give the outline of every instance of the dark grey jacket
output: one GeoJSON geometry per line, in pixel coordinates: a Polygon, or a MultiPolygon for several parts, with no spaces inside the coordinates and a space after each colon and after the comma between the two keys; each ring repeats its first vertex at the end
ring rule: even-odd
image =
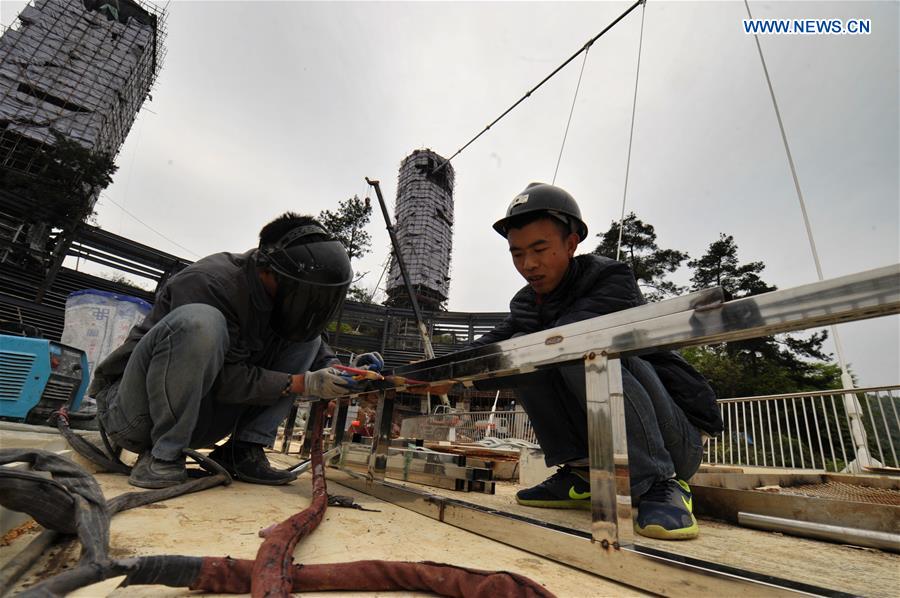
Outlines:
{"type": "MultiPolygon", "coordinates": [[[[248,404],[271,404],[278,400],[287,380],[285,373],[269,370],[261,366],[274,355],[285,341],[276,335],[269,324],[272,302],[261,283],[256,265],[254,249],[243,254],[219,253],[203,258],[175,275],[158,291],[153,308],[142,323],[132,328],[124,343],[97,366],[89,392],[94,397],[121,377],[133,350],[145,333],[170,312],[180,306],[197,303],[213,306],[223,314],[227,322],[229,339],[224,368],[216,380],[212,391],[221,402],[248,404]]],[[[337,360],[324,339],[311,369],[323,368],[337,360]]]]}
{"type": "MultiPolygon", "coordinates": [[[[528,285],[517,292],[510,302],[510,315],[494,329],[473,342],[470,346],[479,346],[511,338],[515,335],[531,333],[603,315],[644,304],[644,299],[628,265],[605,257],[590,254],[576,256],[559,286],[546,296],[538,296],[528,285]]],[[[651,363],[666,388],[694,425],[710,434],[719,433],[723,427],[714,391],[700,374],[678,354],[671,351],[662,351],[640,356],[651,363]]],[[[622,362],[627,368],[627,359],[622,362]]]]}

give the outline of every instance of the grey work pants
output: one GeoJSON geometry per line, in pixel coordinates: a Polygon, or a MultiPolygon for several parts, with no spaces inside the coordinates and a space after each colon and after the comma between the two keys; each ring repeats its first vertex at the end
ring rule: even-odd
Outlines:
{"type": "MultiPolygon", "coordinates": [[[[663,385],[651,364],[637,357],[622,359],[622,374],[630,480],[632,497],[636,499],[646,492],[654,482],[670,478],[674,475],[686,480],[696,472],[702,459],[702,437],[697,428],[690,422],[663,385]]],[[[584,366],[579,364],[525,375],[521,384],[516,384],[516,392],[530,419],[549,466],[586,459],[588,454],[588,439],[584,366]]]]}
{"type": "MultiPolygon", "coordinates": [[[[227,403],[213,391],[214,382],[222,369],[229,342],[226,320],[218,309],[204,304],[190,304],[176,308],[150,329],[137,344],[126,366],[123,377],[97,398],[100,421],[109,437],[120,446],[136,453],[151,449],[154,458],[173,460],[180,456],[183,448],[202,448],[210,445],[230,434],[237,440],[270,446],[274,441],[278,426],[287,416],[294,400],[293,396],[277,398],[269,405],[252,405],[236,403],[233,396],[227,403]]],[[[317,338],[305,343],[280,342],[273,345],[258,366],[287,373],[305,373],[311,366],[322,341],[317,338]]]]}

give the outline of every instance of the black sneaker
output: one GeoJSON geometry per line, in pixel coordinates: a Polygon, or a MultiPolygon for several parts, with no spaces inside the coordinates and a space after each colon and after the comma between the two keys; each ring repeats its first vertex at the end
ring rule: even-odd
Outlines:
{"type": "Polygon", "coordinates": [[[515,497],[518,503],[527,506],[547,508],[576,509],[582,509],[591,510],[590,485],[587,470],[563,465],[554,474],[539,485],[518,491],[515,497]]]}
{"type": "Polygon", "coordinates": [[[287,471],[275,469],[270,464],[261,445],[249,443],[228,441],[226,444],[216,447],[208,456],[225,468],[234,479],[251,483],[270,485],[281,485],[289,483],[297,478],[297,474],[287,471]]]}
{"type": "Polygon", "coordinates": [[[654,483],[650,490],[641,496],[634,526],[636,533],[648,537],[666,540],[680,540],[696,538],[699,534],[699,528],[692,511],[692,494],[687,483],[676,478],[654,483]]]}
{"type": "Polygon", "coordinates": [[[129,476],[129,484],[138,487],[150,489],[159,489],[181,484],[187,480],[187,474],[183,457],[174,461],[166,461],[158,459],[152,456],[151,452],[148,450],[141,453],[129,476]]]}

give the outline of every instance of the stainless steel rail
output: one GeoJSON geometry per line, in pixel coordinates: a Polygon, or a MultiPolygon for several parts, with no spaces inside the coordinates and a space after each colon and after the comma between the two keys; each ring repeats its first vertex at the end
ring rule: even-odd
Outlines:
{"type": "Polygon", "coordinates": [[[643,352],[737,340],[900,313],[900,264],[725,303],[718,288],[599,317],[398,368],[393,374],[435,385],[450,382],[469,384],[474,380],[499,377],[581,361],[585,366],[588,414],[592,523],[589,539],[577,532],[399,486],[383,480],[389,451],[393,392],[381,391],[376,419],[378,433],[373,443],[368,474],[364,479],[348,473],[342,483],[451,524],[651,592],[668,594],[675,588],[691,587],[691,592],[725,594],[753,592],[771,594],[795,592],[832,595],[836,592],[704,561],[692,560],[672,552],[655,551],[634,544],[628,483],[616,484],[628,467],[616,469],[613,446],[623,446],[624,412],[619,357],[643,352]]]}

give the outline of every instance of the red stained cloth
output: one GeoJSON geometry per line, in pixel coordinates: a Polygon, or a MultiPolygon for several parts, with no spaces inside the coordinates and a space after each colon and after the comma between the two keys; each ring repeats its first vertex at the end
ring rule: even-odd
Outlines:
{"type": "MultiPolygon", "coordinates": [[[[553,594],[537,583],[523,576],[507,572],[489,572],[430,562],[415,563],[370,560],[345,563],[329,564],[295,565],[291,567],[291,592],[331,591],[428,591],[438,595],[459,598],[552,598],[553,594]]],[[[228,558],[204,557],[200,573],[190,589],[214,593],[248,593],[251,588],[250,579],[254,561],[228,558]]]]}

